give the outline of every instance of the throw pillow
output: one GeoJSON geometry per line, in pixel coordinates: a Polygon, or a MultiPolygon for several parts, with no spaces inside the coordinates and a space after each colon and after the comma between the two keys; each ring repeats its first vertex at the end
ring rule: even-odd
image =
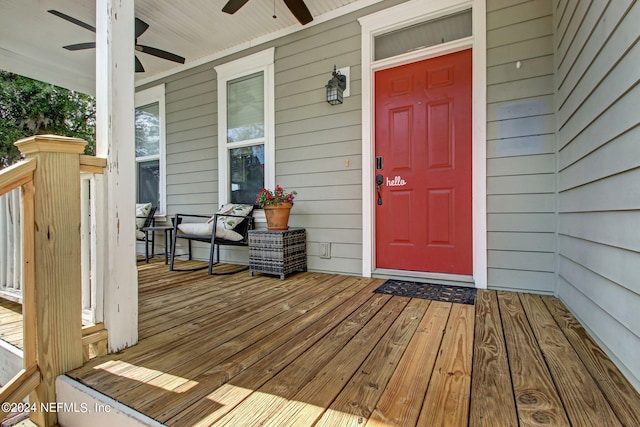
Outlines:
{"type": "Polygon", "coordinates": [[[144,226],[147,217],[151,209],[152,205],[151,203],[146,203],[144,204],[136,204],[136,229],[139,230],[144,226]]]}
{"type": "MultiPolygon", "coordinates": [[[[227,230],[232,230],[242,222],[246,216],[250,215],[253,209],[253,205],[241,204],[232,204],[232,209],[225,209],[224,212],[218,212],[230,215],[235,215],[233,216],[219,216],[218,220],[227,230]]],[[[230,205],[228,205],[223,208],[227,208],[230,205]]]]}

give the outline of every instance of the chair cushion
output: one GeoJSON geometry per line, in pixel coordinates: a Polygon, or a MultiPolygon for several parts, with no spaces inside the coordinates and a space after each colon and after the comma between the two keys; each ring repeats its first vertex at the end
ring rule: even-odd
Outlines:
{"type": "MultiPolygon", "coordinates": [[[[210,236],[212,232],[212,223],[207,222],[205,223],[183,223],[178,225],[178,230],[186,235],[210,236]]],[[[222,224],[218,224],[216,228],[216,237],[232,241],[241,241],[244,237],[235,231],[226,229],[222,224]]]]}
{"type": "Polygon", "coordinates": [[[216,237],[232,241],[239,241],[243,240],[243,236],[240,234],[232,230],[227,229],[224,227],[220,227],[220,225],[219,224],[216,228],[216,237]]]}
{"type": "Polygon", "coordinates": [[[146,203],[144,204],[136,204],[136,229],[139,230],[144,226],[147,217],[151,209],[152,205],[151,203],[146,203]]]}
{"type": "Polygon", "coordinates": [[[146,236],[146,235],[143,231],[139,230],[135,230],[136,240],[145,240],[146,236]]]}
{"type": "Polygon", "coordinates": [[[185,234],[194,235],[210,235],[212,232],[212,226],[208,223],[182,223],[178,225],[178,230],[185,234]]]}
{"type": "MultiPolygon", "coordinates": [[[[244,218],[229,216],[224,216],[225,214],[245,217],[251,213],[253,209],[253,205],[235,204],[228,204],[221,207],[217,212],[218,215],[222,214],[218,219],[216,226],[216,237],[231,241],[239,241],[243,240],[243,235],[232,230],[242,222],[244,218]]],[[[182,223],[178,225],[178,231],[184,234],[200,236],[210,236],[213,231],[214,214],[207,222],[201,223],[182,223]]]]}

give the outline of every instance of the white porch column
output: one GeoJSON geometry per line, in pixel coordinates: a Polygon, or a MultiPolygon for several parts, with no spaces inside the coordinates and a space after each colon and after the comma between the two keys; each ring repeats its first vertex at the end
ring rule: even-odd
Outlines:
{"type": "Polygon", "coordinates": [[[104,176],[97,179],[96,232],[99,266],[96,275],[101,278],[104,292],[104,323],[108,331],[109,351],[113,352],[137,343],[138,337],[138,290],[135,248],[135,158],[134,97],[134,1],[96,0],[96,96],[97,102],[96,155],[108,158],[104,176]]]}

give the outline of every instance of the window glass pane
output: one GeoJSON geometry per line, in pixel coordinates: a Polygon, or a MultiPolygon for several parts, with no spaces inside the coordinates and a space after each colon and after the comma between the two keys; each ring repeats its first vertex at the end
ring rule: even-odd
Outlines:
{"type": "Polygon", "coordinates": [[[159,104],[158,102],[141,107],[137,107],[135,111],[135,137],[136,157],[159,155],[160,145],[160,129],[159,104]]]}
{"type": "Polygon", "coordinates": [[[412,51],[452,41],[472,35],[472,19],[471,10],[467,10],[462,12],[450,15],[391,32],[375,37],[375,60],[378,60],[402,54],[412,51]]]}
{"type": "Polygon", "coordinates": [[[260,72],[255,74],[238,79],[233,80],[228,82],[227,89],[227,142],[233,142],[242,141],[264,137],[264,84],[263,73],[260,72]]]}
{"type": "Polygon", "coordinates": [[[152,205],[157,207],[160,206],[160,196],[159,191],[160,177],[159,160],[151,160],[153,161],[138,162],[138,203],[152,203],[152,205]]]}
{"type": "Polygon", "coordinates": [[[231,197],[229,202],[238,203],[254,204],[257,194],[264,186],[264,145],[261,144],[252,146],[229,149],[231,186],[230,191],[231,197]]]}

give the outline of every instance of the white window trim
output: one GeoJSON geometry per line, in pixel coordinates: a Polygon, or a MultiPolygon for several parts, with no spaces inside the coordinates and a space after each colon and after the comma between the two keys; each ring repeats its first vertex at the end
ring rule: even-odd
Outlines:
{"type": "Polygon", "coordinates": [[[275,48],[270,48],[263,51],[214,67],[217,74],[218,102],[218,198],[219,206],[229,202],[229,146],[238,147],[245,143],[227,143],[227,82],[262,71],[264,76],[264,98],[265,102],[264,115],[264,143],[265,147],[264,172],[264,186],[272,189],[275,185],[275,89],[274,60],[275,48]]]}
{"type": "Polygon", "coordinates": [[[136,108],[158,102],[159,108],[160,132],[160,144],[158,156],[152,156],[136,157],[136,180],[137,178],[137,163],[143,161],[153,160],[157,158],[159,160],[160,180],[159,187],[160,204],[157,208],[156,216],[166,215],[166,123],[165,87],[164,83],[135,93],[135,106],[136,108]]]}
{"type": "Polygon", "coordinates": [[[359,19],[362,29],[361,35],[362,83],[362,133],[363,137],[362,180],[363,184],[362,203],[363,216],[362,275],[370,278],[376,269],[375,260],[375,220],[373,206],[374,180],[374,112],[375,102],[373,84],[375,71],[449,53],[468,47],[472,47],[473,85],[472,89],[473,109],[472,116],[473,129],[472,140],[473,153],[472,168],[473,206],[473,279],[476,288],[487,288],[487,277],[486,170],[486,0],[441,0],[437,2],[430,0],[410,0],[405,3],[377,12],[359,19]],[[472,37],[411,52],[407,54],[375,61],[373,55],[374,39],[376,35],[460,11],[468,8],[472,8],[472,19],[473,33],[472,37]]]}

